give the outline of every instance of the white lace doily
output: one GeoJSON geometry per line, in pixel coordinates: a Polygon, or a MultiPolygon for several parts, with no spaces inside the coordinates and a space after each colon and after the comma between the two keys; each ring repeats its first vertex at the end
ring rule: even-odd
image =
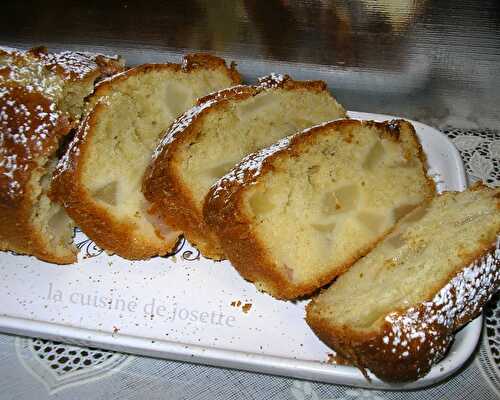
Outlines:
{"type": "Polygon", "coordinates": [[[92,380],[101,379],[110,374],[118,372],[132,357],[118,353],[92,348],[84,348],[41,339],[17,337],[15,346],[18,357],[21,362],[30,373],[42,382],[51,394],[70,386],[85,384],[92,380]]]}
{"type": "Polygon", "coordinates": [[[493,187],[500,186],[500,131],[492,130],[483,130],[479,131],[473,130],[465,130],[450,128],[443,130],[451,139],[460,152],[465,163],[467,172],[472,181],[480,180],[493,187]]]}

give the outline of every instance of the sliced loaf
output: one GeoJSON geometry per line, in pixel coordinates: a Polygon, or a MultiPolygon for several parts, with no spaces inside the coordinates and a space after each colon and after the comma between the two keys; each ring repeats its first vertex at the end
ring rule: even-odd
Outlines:
{"type": "Polygon", "coordinates": [[[227,257],[243,277],[255,283],[258,288],[282,299],[292,299],[310,294],[345,271],[358,259],[364,255],[391,229],[395,222],[425,199],[434,196],[434,183],[426,176],[426,160],[412,124],[400,120],[384,123],[339,120],[321,125],[284,139],[272,146],[249,156],[213,186],[206,198],[204,208],[205,221],[217,236],[227,257]]]}
{"type": "Polygon", "coordinates": [[[184,232],[185,236],[200,249],[204,256],[219,259],[224,256],[217,239],[203,221],[202,210],[204,199],[211,186],[239,162],[244,156],[265,147],[290,134],[324,121],[345,117],[345,111],[330,94],[323,81],[295,81],[287,76],[271,75],[260,80],[260,84],[256,86],[239,86],[206,97],[174,123],[158,147],[144,180],[143,193],[152,205],[151,212],[174,229],[184,232]]]}
{"type": "Polygon", "coordinates": [[[21,52],[13,49],[0,49],[0,249],[33,255],[43,260],[63,264],[75,262],[77,250],[72,244],[73,224],[61,207],[49,200],[47,194],[62,140],[78,123],[84,108],[84,98],[93,92],[95,80],[120,71],[124,68],[119,58],[110,58],[102,55],[72,52],[50,53],[44,47],[21,52]]]}
{"type": "Polygon", "coordinates": [[[156,64],[139,66],[100,83],[89,100],[90,110],[56,169],[50,194],[51,198],[61,204],[79,227],[99,246],[108,251],[129,259],[143,259],[167,253],[174,247],[179,234],[171,230],[158,219],[146,213],[149,206],[140,189],[144,171],[161,136],[176,117],[194,104],[198,98],[214,91],[239,83],[240,78],[233,66],[227,67],[223,59],[209,55],[195,54],[186,56],[182,64],[156,64]]]}
{"type": "Polygon", "coordinates": [[[307,321],[319,338],[361,369],[368,369],[384,381],[411,381],[426,375],[432,366],[444,356],[452,341],[454,332],[480,313],[482,307],[500,285],[500,189],[489,189],[479,185],[461,193],[447,192],[411,212],[396,225],[395,229],[366,256],[359,261],[307,306],[307,321]]]}

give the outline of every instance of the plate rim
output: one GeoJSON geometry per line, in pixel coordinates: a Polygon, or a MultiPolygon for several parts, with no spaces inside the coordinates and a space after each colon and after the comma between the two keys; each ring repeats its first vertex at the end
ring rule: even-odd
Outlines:
{"type": "MultiPolygon", "coordinates": [[[[331,364],[319,361],[312,361],[239,351],[207,346],[194,345],[171,340],[157,339],[121,334],[113,334],[92,329],[71,326],[49,321],[42,321],[10,316],[3,314],[0,318],[0,332],[40,338],[84,346],[97,347],[127,353],[234,369],[322,382],[374,389],[393,390],[410,390],[424,388],[444,380],[461,368],[474,352],[480,337],[483,319],[482,314],[463,328],[459,334],[464,336],[460,342],[460,348],[453,348],[441,362],[433,366],[429,374],[413,382],[402,384],[392,384],[381,381],[370,373],[372,381],[368,382],[363,375],[356,367],[331,364]],[[442,369],[442,362],[453,364],[442,369]]],[[[468,186],[463,161],[456,147],[448,137],[437,129],[423,123],[409,119],[385,114],[370,113],[358,111],[348,111],[348,115],[353,119],[386,121],[384,120],[405,119],[414,125],[417,135],[421,138],[420,131],[433,131],[446,148],[450,155],[449,162],[453,161],[454,171],[457,186],[456,190],[463,190],[468,186]]]]}

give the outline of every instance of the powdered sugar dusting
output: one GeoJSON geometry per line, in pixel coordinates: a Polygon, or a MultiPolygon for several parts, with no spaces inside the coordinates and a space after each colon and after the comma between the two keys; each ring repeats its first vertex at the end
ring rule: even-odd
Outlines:
{"type": "Polygon", "coordinates": [[[24,52],[10,49],[0,50],[0,83],[6,81],[15,82],[25,87],[27,91],[40,93],[57,103],[62,99],[64,85],[69,81],[80,81],[94,74],[106,74],[114,72],[121,67],[119,56],[109,57],[98,54],[66,51],[59,53],[49,53],[44,49],[40,48],[24,52]]]}
{"type": "Polygon", "coordinates": [[[54,180],[65,171],[69,170],[71,167],[73,159],[79,156],[80,152],[80,143],[85,140],[86,136],[88,135],[89,127],[88,119],[91,117],[91,114],[87,114],[87,116],[81,123],[78,131],[74,136],[69,144],[67,149],[59,160],[53,174],[54,180]],[[83,129],[83,132],[80,131],[83,129]]]}
{"type": "Polygon", "coordinates": [[[418,307],[413,307],[402,313],[395,312],[388,315],[385,319],[389,324],[390,328],[384,337],[382,341],[388,351],[399,354],[399,358],[408,357],[412,354],[417,355],[422,345],[430,348],[430,356],[428,360],[428,367],[441,359],[445,354],[453,338],[452,333],[461,326],[469,315],[478,313],[482,304],[493,295],[500,281],[500,236],[498,236],[495,250],[469,266],[456,275],[446,286],[442,288],[432,300],[424,303],[418,307]]]}
{"type": "Polygon", "coordinates": [[[42,94],[53,101],[57,101],[62,94],[63,81],[60,77],[49,72],[44,63],[39,62],[38,58],[29,53],[14,52],[3,54],[0,60],[0,84],[5,84],[5,82],[14,82],[24,87],[27,92],[32,93],[37,92],[42,94]]]}
{"type": "Polygon", "coordinates": [[[267,89],[271,88],[275,88],[283,84],[286,80],[290,79],[288,75],[273,73],[269,74],[269,75],[262,77],[258,79],[259,84],[258,87],[267,89]]]}
{"type": "Polygon", "coordinates": [[[172,141],[174,141],[178,135],[182,133],[196,119],[201,115],[203,111],[211,107],[225,98],[228,93],[240,94],[247,86],[242,85],[238,85],[230,88],[222,89],[206,96],[199,100],[198,104],[194,106],[179,117],[174,121],[169,129],[160,141],[155,150],[152,157],[153,163],[172,141]]]}
{"type": "Polygon", "coordinates": [[[13,198],[22,193],[23,189],[20,180],[29,167],[36,164],[38,156],[43,153],[45,146],[49,152],[54,140],[51,133],[60,123],[64,123],[60,112],[56,111],[51,101],[38,93],[30,92],[30,89],[11,84],[5,84],[0,91],[0,178],[1,186],[6,189],[4,195],[13,198]]]}
{"type": "Polygon", "coordinates": [[[243,184],[246,178],[254,178],[260,175],[263,163],[268,158],[274,154],[289,147],[291,141],[295,134],[284,138],[272,145],[246,157],[233,169],[228,173],[217,181],[213,186],[212,197],[215,198],[219,197],[221,193],[225,190],[226,185],[231,182],[236,182],[240,184],[243,184]]]}
{"type": "Polygon", "coordinates": [[[243,93],[247,90],[253,91],[253,96],[264,90],[273,89],[277,87],[290,78],[286,75],[273,73],[259,79],[259,84],[255,86],[238,85],[212,93],[199,100],[198,104],[193,107],[174,121],[169,129],[159,143],[152,156],[152,162],[154,162],[167,147],[181,133],[197,118],[201,115],[203,111],[213,106],[220,101],[224,100],[229,95],[237,95],[243,93]]]}
{"type": "Polygon", "coordinates": [[[331,121],[327,121],[306,129],[302,131],[283,138],[274,144],[255,153],[247,156],[234,168],[224,176],[219,179],[213,186],[212,197],[216,198],[220,196],[228,183],[235,182],[242,185],[246,179],[252,179],[260,175],[264,161],[276,153],[289,147],[294,137],[307,134],[314,130],[323,128],[333,122],[331,121]]]}
{"type": "Polygon", "coordinates": [[[62,72],[63,77],[75,80],[80,80],[84,79],[89,75],[96,72],[99,68],[99,67],[96,61],[98,57],[104,57],[115,61],[119,61],[119,56],[114,56],[110,57],[99,54],[84,52],[76,52],[67,51],[59,53],[50,53],[45,56],[45,65],[54,72],[62,72]]]}
{"type": "Polygon", "coordinates": [[[7,194],[13,197],[15,192],[20,189],[20,185],[18,181],[14,179],[14,172],[18,169],[17,158],[17,154],[9,155],[0,158],[0,173],[9,178],[8,183],[7,190],[7,194]]]}
{"type": "Polygon", "coordinates": [[[0,178],[2,188],[8,188],[3,194],[11,198],[23,193],[23,183],[29,177],[28,170],[36,166],[50,154],[55,151],[61,136],[69,132],[71,116],[61,109],[66,86],[69,81],[82,80],[93,74],[107,74],[121,68],[119,57],[112,58],[97,54],[72,52],[50,53],[44,48],[38,48],[26,51],[4,48],[0,48],[0,178]]]}
{"type": "Polygon", "coordinates": [[[152,156],[152,161],[154,162],[162,152],[166,146],[167,146],[175,139],[177,135],[185,130],[192,122],[196,118],[206,109],[212,106],[218,100],[213,99],[193,107],[178,118],[174,122],[169,130],[164,136],[159,143],[152,156]]]}

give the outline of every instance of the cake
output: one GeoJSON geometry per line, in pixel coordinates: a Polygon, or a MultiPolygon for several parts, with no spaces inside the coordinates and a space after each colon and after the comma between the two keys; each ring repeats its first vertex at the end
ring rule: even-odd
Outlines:
{"type": "Polygon", "coordinates": [[[50,193],[51,198],[62,206],[84,233],[100,247],[128,259],[144,259],[168,253],[176,245],[179,234],[146,211],[151,207],[141,192],[142,178],[154,150],[162,136],[176,117],[194,105],[197,99],[214,91],[239,83],[240,77],[233,65],[228,67],[222,59],[211,55],[193,54],[185,57],[182,64],[146,64],[128,70],[100,83],[89,100],[89,111],[65,153],[57,165],[50,193]]]}
{"type": "Polygon", "coordinates": [[[463,193],[447,192],[422,205],[400,220],[393,231],[366,256],[360,260],[310,303],[307,308],[307,322],[319,337],[339,354],[364,371],[368,369],[383,381],[398,382],[410,381],[424,376],[446,353],[453,339],[453,333],[480,314],[482,307],[498,289],[500,282],[500,190],[477,185],[463,193]]]}
{"type": "Polygon", "coordinates": [[[50,53],[44,48],[37,48],[25,51],[0,47],[0,249],[33,255],[43,260],[55,263],[64,264],[76,261],[77,248],[72,244],[73,224],[64,211],[47,197],[52,173],[64,138],[77,125],[84,110],[84,99],[93,91],[96,80],[122,70],[124,65],[119,58],[87,53],[72,52],[50,53]]]}
{"type": "Polygon", "coordinates": [[[239,86],[213,94],[199,100],[196,106],[188,111],[175,122],[160,143],[144,178],[143,193],[151,204],[151,213],[173,229],[179,231],[207,257],[221,260],[224,256],[216,237],[204,222],[202,212],[204,199],[210,188],[217,180],[228,172],[245,156],[267,146],[288,135],[321,122],[346,117],[345,111],[328,91],[325,83],[321,81],[295,81],[287,76],[273,74],[261,79],[257,86],[239,86]]]}
{"type": "MultiPolygon", "coordinates": [[[[391,229],[396,221],[424,200],[433,197],[435,190],[434,182],[426,175],[426,159],[412,125],[402,120],[381,123],[367,121],[339,120],[320,125],[283,139],[270,147],[250,155],[211,188],[204,205],[205,222],[217,236],[227,257],[243,277],[252,282],[260,289],[279,299],[294,299],[309,295],[344,272],[357,260],[369,252],[391,229]]],[[[344,300],[349,305],[349,297],[344,300]]]]}

